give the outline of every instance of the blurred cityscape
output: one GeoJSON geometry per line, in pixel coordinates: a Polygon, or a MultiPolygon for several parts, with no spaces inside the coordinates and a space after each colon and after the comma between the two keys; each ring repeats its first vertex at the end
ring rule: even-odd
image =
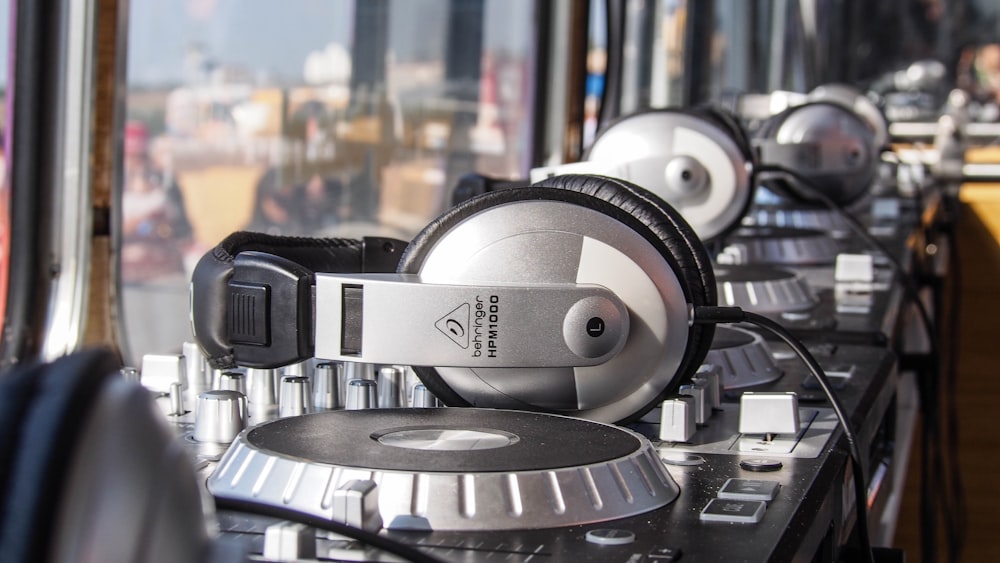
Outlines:
{"type": "MultiPolygon", "coordinates": [[[[408,238],[443,209],[450,179],[472,170],[503,177],[524,176],[529,164],[534,38],[534,2],[527,0],[378,0],[369,2],[309,0],[287,2],[204,0],[170,3],[140,0],[131,3],[129,44],[124,225],[142,224],[144,214],[152,223],[175,222],[171,229],[156,225],[124,230],[129,241],[151,246],[157,240],[199,254],[233,231],[248,228],[280,234],[343,236],[381,233],[408,238]],[[479,49],[466,38],[478,25],[479,49]],[[158,208],[154,203],[182,206],[180,210],[158,208]],[[189,224],[177,225],[178,212],[189,224]]],[[[153,270],[141,260],[124,268],[125,280],[148,279],[153,270]]],[[[160,262],[164,256],[149,252],[149,259],[160,262]]]]}
{"type": "Polygon", "coordinates": [[[525,176],[530,165],[536,28],[535,0],[188,0],[181,2],[131,1],[128,43],[126,121],[123,142],[121,273],[126,327],[134,355],[177,347],[187,334],[187,280],[196,260],[230,233],[244,229],[285,235],[353,237],[380,235],[409,239],[443,210],[456,177],[471,171],[508,178],[525,176]]]}

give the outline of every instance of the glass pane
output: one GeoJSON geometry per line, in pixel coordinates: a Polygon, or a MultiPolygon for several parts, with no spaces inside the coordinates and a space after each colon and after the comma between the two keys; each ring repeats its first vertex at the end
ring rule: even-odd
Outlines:
{"type": "Polygon", "coordinates": [[[687,0],[644,0],[627,4],[625,41],[628,46],[624,55],[622,114],[652,108],[662,108],[683,103],[684,49],[686,35],[688,4],[687,0]]]}
{"type": "MultiPolygon", "coordinates": [[[[618,115],[624,115],[652,108],[662,108],[682,103],[683,87],[685,30],[687,23],[687,0],[628,0],[624,5],[624,29],[620,99],[608,101],[619,104],[618,115]]],[[[584,128],[584,147],[590,146],[596,132],[604,88],[607,59],[607,22],[606,3],[602,1],[591,2],[588,48],[584,128]]]]}
{"type": "Polygon", "coordinates": [[[607,65],[607,10],[605,1],[595,1],[590,3],[588,30],[584,111],[583,146],[587,147],[591,145],[597,132],[600,111],[603,100],[605,86],[607,65]]]}
{"type": "Polygon", "coordinates": [[[784,48],[783,52],[784,60],[784,73],[782,85],[782,89],[797,92],[804,92],[809,91],[807,61],[806,53],[807,49],[803,35],[801,11],[798,2],[789,2],[786,11],[784,48]]]}
{"type": "Polygon", "coordinates": [[[766,52],[767,46],[755,44],[755,38],[767,38],[767,33],[753,33],[754,19],[753,4],[744,0],[716,0],[714,8],[714,29],[711,52],[711,74],[710,99],[717,100],[728,94],[747,92],[754,90],[752,69],[756,68],[759,55],[766,52]]]}
{"type": "Polygon", "coordinates": [[[385,235],[408,239],[446,208],[450,188],[460,175],[471,171],[507,178],[525,177],[530,167],[536,44],[535,0],[190,0],[183,2],[132,0],[130,11],[127,116],[124,138],[123,234],[121,252],[126,334],[133,362],[143,353],[176,350],[183,339],[190,339],[187,317],[187,278],[197,258],[231,232],[243,229],[290,235],[325,236],[385,235]]]}

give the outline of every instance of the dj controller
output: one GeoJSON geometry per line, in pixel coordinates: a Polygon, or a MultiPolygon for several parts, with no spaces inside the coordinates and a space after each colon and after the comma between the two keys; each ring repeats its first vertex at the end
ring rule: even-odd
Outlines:
{"type": "Polygon", "coordinates": [[[912,243],[929,229],[924,211],[931,184],[912,185],[925,176],[886,156],[868,119],[818,94],[749,135],[737,119],[721,112],[661,111],[621,120],[614,127],[647,142],[623,148],[612,128],[601,133],[584,162],[535,172],[532,186],[480,187],[408,244],[373,238],[358,243],[237,233],[203,258],[191,282],[195,342],[184,343],[179,354],[151,354],[122,375],[146,388],[192,464],[203,507],[164,519],[175,545],[201,544],[215,561],[584,561],[605,562],[862,560],[870,548],[891,542],[908,451],[907,386],[900,360],[924,328],[912,310],[923,250],[912,243]],[[204,534],[185,528],[193,519],[206,523],[204,534]]]}
{"type": "MultiPolygon", "coordinates": [[[[419,383],[409,398],[397,390],[408,372],[393,366],[382,367],[374,379],[351,380],[346,373],[365,368],[307,362],[289,370],[250,370],[248,395],[236,374],[223,374],[216,391],[201,392],[193,409],[177,408],[166,392],[159,401],[196,461],[207,492],[236,506],[261,503],[368,529],[446,561],[559,561],[790,560],[804,557],[835,560],[849,539],[854,517],[850,464],[831,408],[796,358],[777,346],[763,357],[766,375],[756,382],[740,361],[728,359],[756,335],[741,329],[720,329],[714,356],[722,361],[699,374],[690,421],[683,420],[676,405],[659,406],[634,423],[614,425],[549,414],[478,408],[404,408],[428,400],[419,383]]],[[[816,344],[811,351],[833,378],[868,450],[871,515],[881,514],[892,487],[894,392],[897,377],[895,355],[881,346],[816,344]]],[[[270,560],[384,560],[371,546],[270,516],[222,509],[216,515],[221,534],[270,560]]],[[[144,371],[156,378],[176,380],[184,356],[149,356],[144,371]]],[[[206,370],[187,381],[209,384],[206,370]]]]}

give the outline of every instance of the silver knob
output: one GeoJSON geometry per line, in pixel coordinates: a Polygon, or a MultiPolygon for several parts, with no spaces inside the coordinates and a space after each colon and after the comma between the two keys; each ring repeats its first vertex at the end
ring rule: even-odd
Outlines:
{"type": "Polygon", "coordinates": [[[377,382],[378,394],[378,404],[379,408],[398,408],[407,406],[407,402],[405,378],[405,371],[398,367],[392,367],[388,366],[380,369],[377,382]]]}
{"type": "Polygon", "coordinates": [[[342,394],[343,365],[339,364],[323,363],[316,366],[313,383],[313,406],[318,409],[336,409],[343,407],[342,394]]]}
{"type": "Polygon", "coordinates": [[[188,389],[192,390],[195,393],[199,393],[204,390],[208,389],[211,382],[208,377],[210,373],[205,357],[196,343],[190,342],[184,342],[182,345],[182,352],[184,359],[188,389]]]}
{"type": "Polygon", "coordinates": [[[310,379],[305,376],[286,376],[282,379],[281,388],[281,393],[279,411],[279,417],[283,418],[302,415],[311,412],[311,391],[310,379]]]}
{"type": "Polygon", "coordinates": [[[222,390],[230,390],[239,392],[245,395],[247,394],[246,378],[242,373],[236,372],[224,372],[219,375],[219,381],[217,389],[222,390]]]}
{"type": "Polygon", "coordinates": [[[211,369],[211,389],[218,390],[216,389],[221,389],[221,374],[226,373],[224,370],[216,369],[211,369]]]}
{"type": "Polygon", "coordinates": [[[303,360],[303,361],[285,366],[283,369],[284,376],[303,376],[310,377],[313,371],[312,360],[303,360]]]}
{"type": "Polygon", "coordinates": [[[184,404],[184,388],[182,383],[178,382],[174,382],[170,384],[170,389],[168,394],[170,402],[170,412],[167,414],[174,416],[181,416],[188,413],[186,412],[184,404]]]}
{"type": "Polygon", "coordinates": [[[197,410],[193,437],[197,442],[230,443],[247,426],[247,412],[246,397],[237,391],[227,390],[214,390],[201,393],[198,397],[197,410]]]}
{"type": "Polygon", "coordinates": [[[348,380],[347,389],[346,410],[359,410],[377,408],[377,383],[373,380],[357,379],[348,380]]]}
{"type": "Polygon", "coordinates": [[[424,384],[415,384],[413,391],[413,408],[436,408],[441,406],[440,401],[428,390],[424,384]]]}
{"type": "Polygon", "coordinates": [[[345,377],[348,381],[356,379],[369,380],[376,381],[375,371],[375,367],[373,364],[354,362],[347,362],[345,365],[345,377]]]}
{"type": "Polygon", "coordinates": [[[268,369],[248,368],[247,374],[249,393],[248,397],[249,403],[253,405],[272,406],[277,404],[276,382],[275,384],[276,370],[268,369]]]}
{"type": "Polygon", "coordinates": [[[712,410],[717,410],[721,408],[722,393],[721,370],[718,365],[704,364],[697,369],[696,378],[704,382],[706,388],[708,404],[712,410]]]}
{"type": "Polygon", "coordinates": [[[338,363],[337,371],[338,385],[339,383],[340,401],[342,406],[346,406],[348,387],[348,383],[351,379],[348,375],[347,363],[338,363]]]}
{"type": "Polygon", "coordinates": [[[280,403],[281,380],[282,376],[280,369],[270,369],[266,370],[271,374],[274,391],[274,404],[276,405],[280,403]]]}

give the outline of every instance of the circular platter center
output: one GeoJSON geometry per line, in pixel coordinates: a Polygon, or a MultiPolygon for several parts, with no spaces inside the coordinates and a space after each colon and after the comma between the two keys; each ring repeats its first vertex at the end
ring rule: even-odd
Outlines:
{"type": "Polygon", "coordinates": [[[371,437],[384,445],[402,448],[421,450],[444,451],[469,451],[501,448],[516,443],[519,439],[516,435],[498,430],[457,429],[445,428],[402,428],[381,432],[373,433],[371,437]]]}

